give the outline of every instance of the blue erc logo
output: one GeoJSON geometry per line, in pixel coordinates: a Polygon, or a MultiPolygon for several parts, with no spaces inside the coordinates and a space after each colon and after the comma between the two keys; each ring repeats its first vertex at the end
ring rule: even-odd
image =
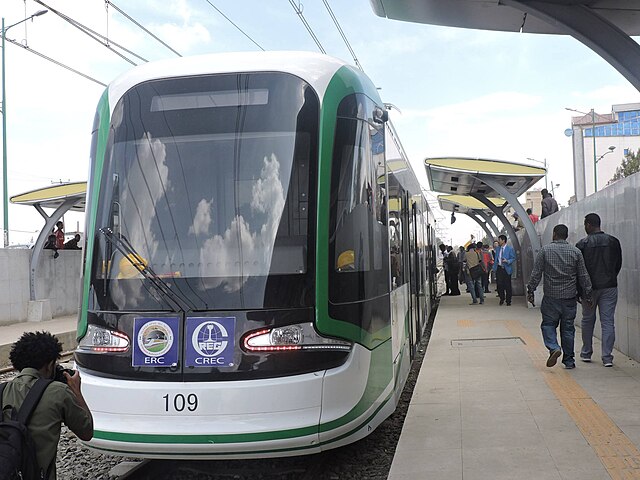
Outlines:
{"type": "Polygon", "coordinates": [[[169,317],[167,318],[136,318],[134,325],[136,340],[134,347],[132,362],[132,366],[143,366],[160,367],[173,366],[177,365],[177,357],[178,351],[175,333],[177,329],[178,318],[169,317]]]}
{"type": "Polygon", "coordinates": [[[201,321],[202,323],[197,324],[190,335],[192,352],[188,352],[188,366],[205,366],[216,367],[233,366],[233,346],[234,318],[228,318],[206,319],[200,318],[198,319],[188,319],[194,322],[201,321]]]}

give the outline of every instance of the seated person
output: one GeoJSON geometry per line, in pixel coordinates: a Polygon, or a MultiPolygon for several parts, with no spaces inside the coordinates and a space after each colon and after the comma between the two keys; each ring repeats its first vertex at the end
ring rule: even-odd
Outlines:
{"type": "Polygon", "coordinates": [[[43,249],[50,249],[57,250],[56,245],[56,239],[54,234],[52,234],[48,236],[48,240],[44,243],[43,249]]]}
{"type": "Polygon", "coordinates": [[[82,248],[78,246],[78,244],[81,238],[79,234],[75,234],[74,238],[64,243],[64,249],[67,250],[79,250],[82,248]]]}
{"type": "Polygon", "coordinates": [[[58,249],[56,246],[56,235],[52,234],[48,236],[48,239],[43,247],[43,249],[50,249],[54,250],[54,253],[53,258],[55,259],[59,257],[58,249]]]}

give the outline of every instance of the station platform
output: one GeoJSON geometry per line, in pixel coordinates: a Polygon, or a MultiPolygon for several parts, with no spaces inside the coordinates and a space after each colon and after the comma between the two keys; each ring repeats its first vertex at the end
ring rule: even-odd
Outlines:
{"type": "MultiPolygon", "coordinates": [[[[485,305],[469,305],[470,296],[442,297],[426,353],[414,391],[388,479],[471,480],[501,479],[572,480],[640,479],[640,364],[615,350],[613,368],[604,367],[600,359],[600,343],[594,338],[593,363],[577,362],[577,369],[565,370],[560,360],[552,369],[545,366],[549,354],[542,342],[540,308],[526,308],[524,297],[515,297],[512,306],[499,306],[495,293],[489,293],[485,305]]],[[[579,327],[576,331],[576,353],[582,346],[579,327]]]]}
{"type": "Polygon", "coordinates": [[[58,317],[51,320],[39,322],[23,322],[0,326],[0,368],[10,365],[9,354],[12,345],[24,332],[31,331],[48,331],[53,334],[59,339],[63,346],[63,351],[73,350],[76,346],[76,339],[77,315],[64,316],[58,317]]]}

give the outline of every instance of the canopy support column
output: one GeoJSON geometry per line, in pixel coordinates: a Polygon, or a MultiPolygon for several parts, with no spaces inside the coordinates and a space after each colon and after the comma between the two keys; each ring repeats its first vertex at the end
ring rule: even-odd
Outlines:
{"type": "Polygon", "coordinates": [[[36,209],[45,219],[45,225],[41,231],[34,246],[30,262],[30,271],[29,275],[30,285],[30,301],[34,301],[37,299],[36,284],[36,273],[39,260],[43,252],[43,247],[47,238],[58,220],[79,201],[75,198],[68,198],[57,208],[51,216],[47,215],[39,204],[33,205],[36,209]]]}
{"type": "Polygon", "coordinates": [[[477,211],[471,211],[466,213],[467,217],[468,216],[476,222],[485,232],[489,238],[493,238],[493,234],[484,220],[484,219],[479,217],[477,211]]]}
{"type": "MultiPolygon", "coordinates": [[[[485,204],[503,224],[507,232],[508,239],[510,238],[514,249],[516,253],[516,258],[518,262],[521,262],[520,256],[521,256],[521,247],[513,227],[509,222],[503,212],[501,207],[497,206],[482,194],[470,193],[470,195],[485,204]]],[[[513,283],[513,295],[524,295],[524,282],[522,278],[521,281],[513,283]]],[[[522,269],[521,264],[516,271],[516,278],[522,275],[522,269]]]]}
{"type": "Polygon", "coordinates": [[[492,220],[491,215],[490,216],[487,212],[480,210],[474,210],[474,212],[482,218],[487,224],[491,229],[493,232],[493,239],[497,239],[500,233],[500,232],[497,226],[492,220]]]}
{"type": "Polygon", "coordinates": [[[541,247],[541,244],[533,223],[515,195],[511,194],[502,184],[498,182],[492,177],[481,175],[481,180],[500,194],[517,213],[524,226],[532,248],[533,259],[535,259],[541,247]]]}

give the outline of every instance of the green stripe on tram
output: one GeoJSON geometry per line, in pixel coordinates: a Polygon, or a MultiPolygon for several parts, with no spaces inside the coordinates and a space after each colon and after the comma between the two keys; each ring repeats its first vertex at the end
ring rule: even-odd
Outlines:
{"type": "MultiPolygon", "coordinates": [[[[332,444],[354,434],[372,420],[394,395],[392,391],[374,412],[356,427],[344,434],[326,441],[311,445],[278,449],[258,450],[253,450],[246,452],[182,452],[178,455],[188,457],[204,457],[234,455],[253,455],[258,454],[281,453],[308,450],[332,444]]],[[[124,454],[134,457],[136,452],[132,452],[127,450],[112,449],[101,447],[93,447],[101,451],[124,454]]],[[[153,454],[170,457],[175,457],[175,453],[170,452],[168,453],[157,453],[153,454]]],[[[205,443],[216,443],[214,442],[202,442],[205,443]]],[[[98,431],[94,433],[105,433],[98,431]]],[[[170,442],[174,444],[179,442],[170,442]]]]}
{"type": "Polygon", "coordinates": [[[93,169],[90,173],[87,195],[91,194],[91,198],[87,199],[87,207],[90,207],[90,211],[87,211],[88,221],[88,225],[86,225],[86,231],[90,233],[86,238],[82,298],[82,304],[78,321],[76,337],[79,339],[85,336],[87,329],[87,319],[88,303],[90,288],[91,270],[94,251],[94,246],[96,234],[95,229],[99,195],[105,154],[109,135],[110,115],[108,92],[108,87],[103,93],[99,101],[97,111],[99,118],[99,127],[95,155],[95,159],[92,159],[93,165],[93,169]]]}
{"type": "MultiPolygon", "coordinates": [[[[346,96],[357,93],[363,93],[375,101],[381,104],[378,92],[369,79],[351,67],[343,66],[337,70],[328,85],[322,103],[319,136],[320,140],[319,145],[318,187],[317,204],[322,206],[329,205],[331,186],[331,171],[336,123],[336,116],[339,104],[346,96]]],[[[391,328],[387,326],[376,332],[370,333],[351,323],[334,319],[329,316],[328,307],[329,300],[328,293],[329,260],[328,256],[329,234],[329,208],[318,208],[316,246],[317,257],[316,270],[316,322],[319,332],[341,337],[361,344],[367,348],[372,349],[389,339],[391,335],[391,328]]]]}
{"type": "MultiPolygon", "coordinates": [[[[369,374],[364,393],[357,404],[348,412],[340,418],[325,423],[300,428],[256,433],[211,435],[206,434],[198,435],[169,435],[110,432],[98,430],[94,431],[94,437],[105,440],[139,443],[204,444],[209,443],[225,444],[230,443],[240,443],[277,440],[300,437],[330,431],[345,425],[364,415],[376,402],[390,384],[392,374],[383,371],[383,369],[392,372],[393,367],[390,362],[391,354],[391,341],[389,340],[371,352],[371,358],[369,366],[369,374]],[[383,381],[389,376],[389,381],[383,381]]],[[[358,430],[373,417],[370,416],[349,432],[348,436],[358,430]]],[[[376,413],[393,395],[393,388],[376,410],[376,413]]]]}

